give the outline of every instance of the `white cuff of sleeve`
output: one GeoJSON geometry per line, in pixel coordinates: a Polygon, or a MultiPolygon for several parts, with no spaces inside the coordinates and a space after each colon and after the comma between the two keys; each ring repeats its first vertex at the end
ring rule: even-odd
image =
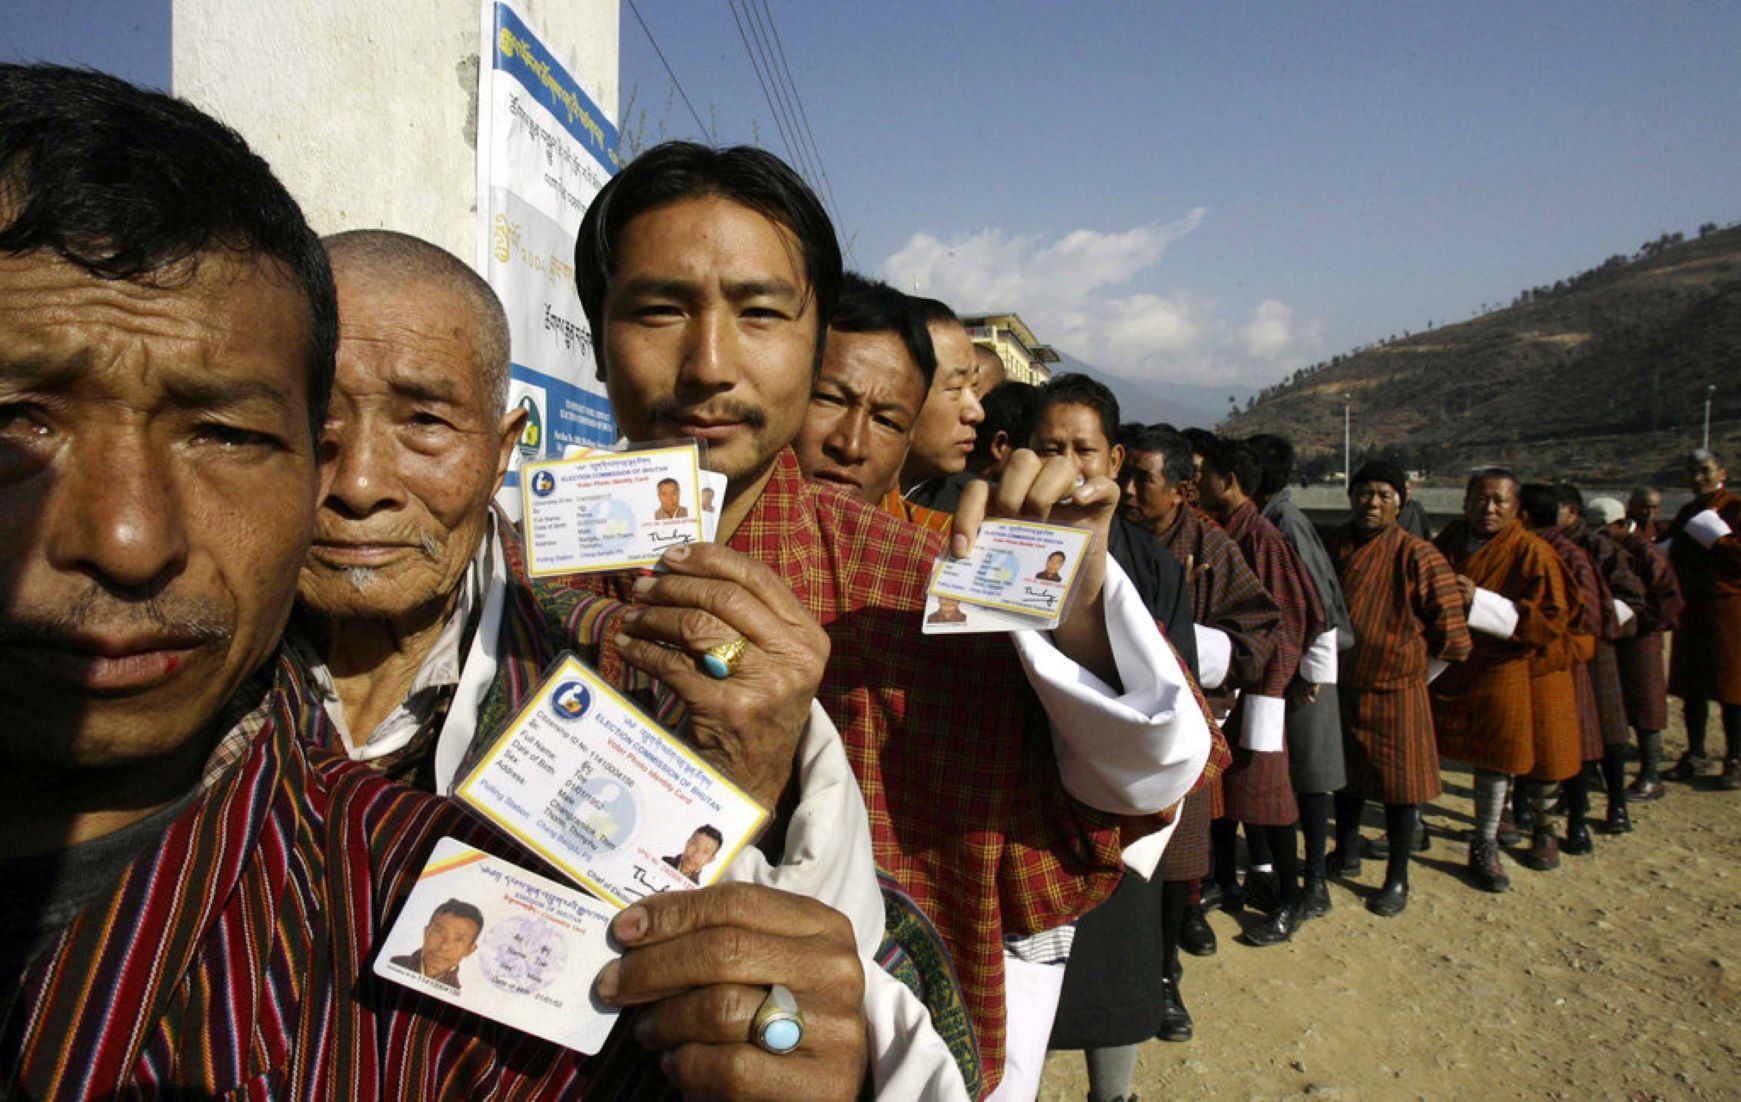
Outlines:
{"type": "Polygon", "coordinates": [[[1502,639],[1509,639],[1516,630],[1519,617],[1515,604],[1497,593],[1483,588],[1477,588],[1467,617],[1468,626],[1472,629],[1502,639]]]}
{"type": "Polygon", "coordinates": [[[1432,658],[1428,660],[1426,679],[1429,684],[1442,674],[1450,667],[1451,663],[1437,658],[1432,658]]]}
{"type": "Polygon", "coordinates": [[[1318,636],[1302,657],[1297,674],[1302,680],[1316,684],[1331,684],[1338,680],[1338,664],[1337,629],[1333,627],[1318,636]]]}
{"type": "Polygon", "coordinates": [[[1107,558],[1104,597],[1106,628],[1124,693],[1116,695],[1109,685],[1057,649],[1046,632],[1026,630],[1011,633],[1018,655],[1050,722],[1061,782],[1071,796],[1092,808],[1114,814],[1141,815],[1162,811],[1181,800],[1201,773],[1211,748],[1209,726],[1191,688],[1188,674],[1164,638],[1134,587],[1114,559],[1107,558]]]}
{"type": "Polygon", "coordinates": [[[1231,655],[1231,641],[1229,636],[1219,629],[1201,624],[1193,624],[1198,658],[1199,673],[1198,677],[1199,685],[1206,690],[1219,689],[1225,682],[1230,671],[1231,655]]]}
{"type": "Polygon", "coordinates": [[[1635,614],[1631,607],[1617,598],[1611,598],[1618,624],[1623,628],[1635,619],[1635,614]]]}
{"type": "Polygon", "coordinates": [[[1684,532],[1708,550],[1717,540],[1732,534],[1732,529],[1716,511],[1708,509],[1695,515],[1686,523],[1684,532]]]}
{"type": "Polygon", "coordinates": [[[1242,747],[1253,752],[1277,752],[1283,750],[1285,743],[1285,720],[1286,700],[1281,697],[1251,695],[1244,698],[1242,728],[1240,737],[1242,747]]]}
{"type": "MultiPolygon", "coordinates": [[[[1174,821],[1155,833],[1144,836],[1125,848],[1122,853],[1122,863],[1146,880],[1152,880],[1165,849],[1177,825],[1177,815],[1174,821]]],[[[1178,814],[1183,815],[1182,805],[1178,814]]]]}

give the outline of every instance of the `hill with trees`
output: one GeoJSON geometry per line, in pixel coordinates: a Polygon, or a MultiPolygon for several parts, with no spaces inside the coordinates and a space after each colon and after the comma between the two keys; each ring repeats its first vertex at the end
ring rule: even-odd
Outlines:
{"type": "Polygon", "coordinates": [[[1711,415],[1711,446],[1741,465],[1741,227],[1707,223],[1691,238],[1672,232],[1553,285],[1527,288],[1508,305],[1489,310],[1468,321],[1399,335],[1302,369],[1289,379],[1261,391],[1223,422],[1222,430],[1237,435],[1272,431],[1294,439],[1308,473],[1323,475],[1341,468],[1344,402],[1350,406],[1354,460],[1384,455],[1431,476],[1458,478],[1473,464],[1510,464],[1527,476],[1613,484],[1647,480],[1680,483],[1681,456],[1700,440],[1707,388],[1715,385],[1711,415]]]}

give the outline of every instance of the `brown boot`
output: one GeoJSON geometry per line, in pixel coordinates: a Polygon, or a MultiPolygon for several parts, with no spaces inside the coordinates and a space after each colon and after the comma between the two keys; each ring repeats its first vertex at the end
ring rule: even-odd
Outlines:
{"type": "Polygon", "coordinates": [[[1471,839],[1468,863],[1469,874],[1472,882],[1483,890],[1496,893],[1510,890],[1510,880],[1504,869],[1497,846],[1494,842],[1477,835],[1471,839]]]}
{"type": "Polygon", "coordinates": [[[1497,830],[1496,840],[1500,846],[1513,846],[1522,841],[1522,835],[1515,824],[1511,812],[1508,807],[1502,814],[1497,830]]]}
{"type": "Polygon", "coordinates": [[[1557,839],[1550,830],[1537,830],[1533,833],[1531,848],[1519,859],[1524,866],[1537,871],[1550,871],[1558,868],[1560,863],[1559,846],[1557,839]]]}

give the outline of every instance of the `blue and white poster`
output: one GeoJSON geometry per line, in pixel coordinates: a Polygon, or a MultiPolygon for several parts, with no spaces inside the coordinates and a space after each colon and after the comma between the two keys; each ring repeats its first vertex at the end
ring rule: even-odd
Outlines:
{"type": "Polygon", "coordinates": [[[511,334],[512,361],[509,403],[528,409],[521,447],[498,500],[518,520],[521,503],[517,468],[525,461],[561,456],[565,445],[597,446],[613,443],[617,435],[602,383],[597,380],[590,333],[574,286],[573,249],[584,210],[618,165],[617,130],[538,35],[508,3],[496,3],[483,9],[478,135],[479,269],[505,304],[511,334]]]}

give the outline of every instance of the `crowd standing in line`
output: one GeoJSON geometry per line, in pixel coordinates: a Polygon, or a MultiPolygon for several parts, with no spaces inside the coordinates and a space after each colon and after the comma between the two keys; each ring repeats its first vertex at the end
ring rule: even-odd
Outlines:
{"type": "MultiPolygon", "coordinates": [[[[626,165],[589,206],[575,245],[576,284],[601,377],[625,443],[696,437],[724,483],[715,542],[672,548],[656,573],[533,579],[515,523],[495,504],[526,417],[507,403],[510,328],[492,289],[457,257],[404,232],[356,230],[321,239],[245,140],[187,104],[88,71],[0,65],[0,427],[0,872],[0,1093],[47,1100],[162,1094],[306,1098],[1034,1098],[1049,1047],[1085,1051],[1094,1100],[1129,1098],[1137,1045],[1192,1038],[1180,957],[1220,951],[1206,908],[1261,912],[1240,940],[1258,949],[1291,940],[1332,910],[1328,879],[1360,877],[1363,843],[1385,859],[1372,914],[1400,916],[1445,758],[1474,770],[1469,882],[1504,892],[1508,838],[1533,871],[1591,851],[1592,785],[1607,798],[1599,830],[1631,831],[1629,807],[1710,768],[1706,725],[1715,700],[1726,741],[1717,784],[1741,789],[1741,505],[1716,454],[1689,455],[1690,504],[1662,526],[1659,493],[1643,486],[1624,504],[1491,466],[1469,476],[1461,515],[1433,539],[1403,470],[1371,461],[1349,479],[1349,521],[1322,538],[1291,498],[1292,443],[1124,422],[1112,390],[1079,374],[1022,384],[940,304],[846,271],[823,205],[770,153],[667,142],[626,165]],[[772,829],[729,860],[719,884],[649,897],[619,913],[595,997],[626,1012],[600,1052],[587,1057],[376,978],[369,964],[439,836],[517,856],[445,795],[569,650],[775,813],[772,829]],[[1090,533],[1075,602],[1054,631],[944,636],[920,632],[933,563],[966,552],[988,517],[1044,519],[1090,533]],[[1671,770],[1659,768],[1668,694],[1683,699],[1690,749],[1671,770]],[[776,1002],[799,1040],[775,1046],[763,1026],[776,1002]],[[1383,839],[1360,838],[1367,803],[1382,806],[1383,839]],[[1635,734],[1641,767],[1627,783],[1625,744],[1635,734]]],[[[412,967],[455,989],[484,922],[471,905],[451,900],[432,915],[412,967]]],[[[671,864],[693,881],[721,842],[699,830],[671,864]]]]}

